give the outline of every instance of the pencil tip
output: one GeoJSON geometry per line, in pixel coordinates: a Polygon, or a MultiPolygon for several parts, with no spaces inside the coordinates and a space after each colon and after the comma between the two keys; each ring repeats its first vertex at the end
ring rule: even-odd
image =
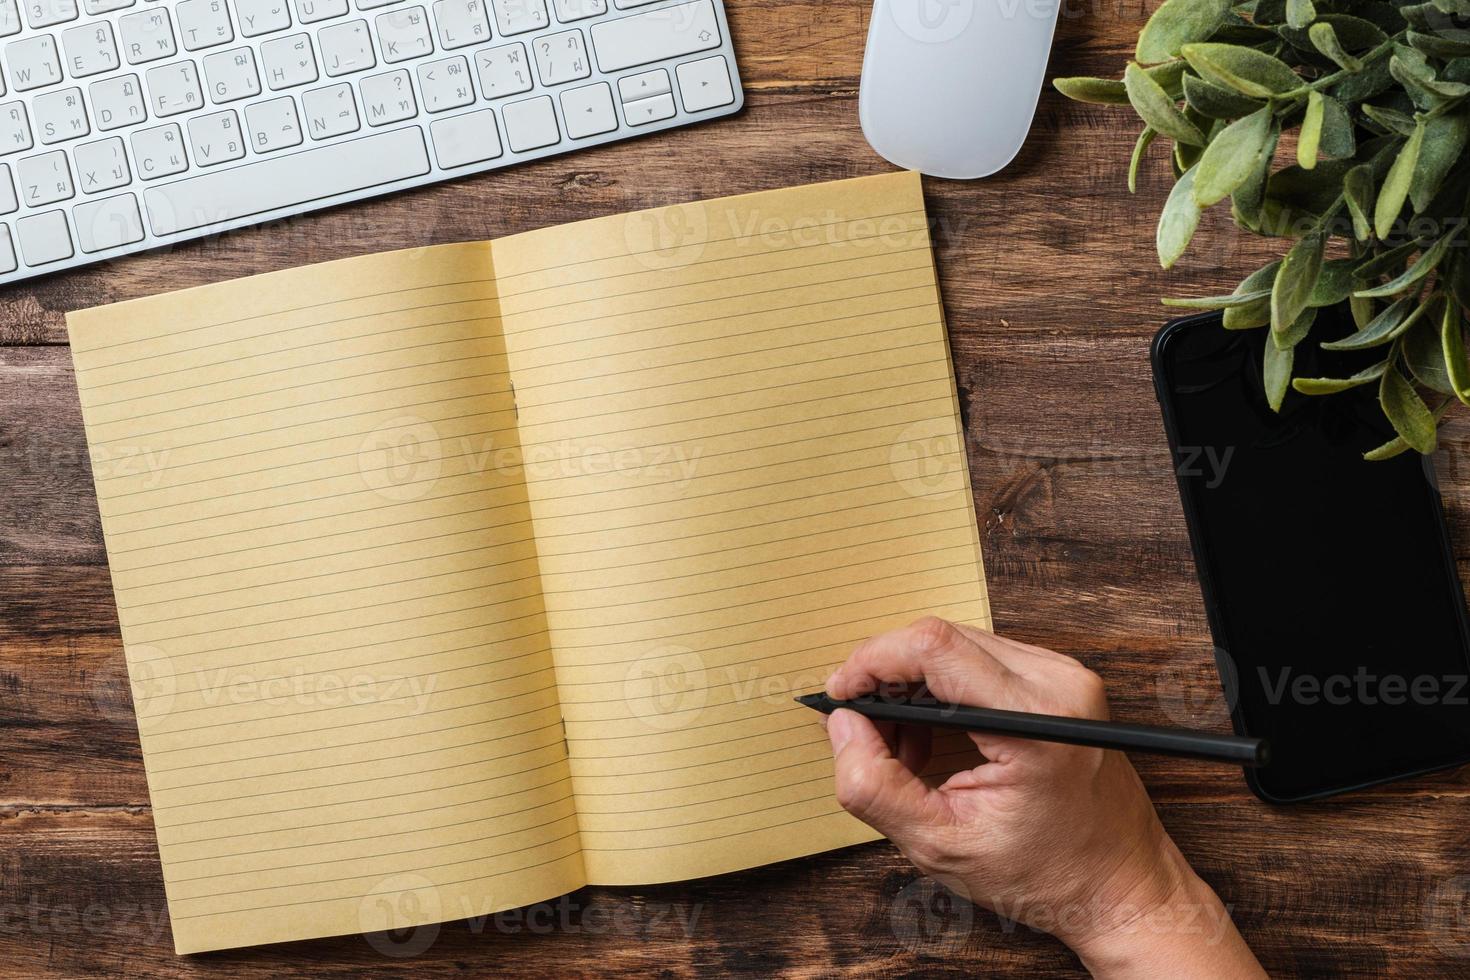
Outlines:
{"type": "Polygon", "coordinates": [[[823,694],[819,693],[795,696],[794,700],[798,703],[810,708],[816,708],[822,703],[823,694]]]}

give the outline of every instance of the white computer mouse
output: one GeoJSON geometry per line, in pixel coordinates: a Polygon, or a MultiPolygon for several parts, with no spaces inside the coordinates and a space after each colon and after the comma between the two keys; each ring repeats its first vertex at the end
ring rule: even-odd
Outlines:
{"type": "Polygon", "coordinates": [[[987,176],[1005,167],[1021,149],[1034,116],[1057,18],[1059,0],[875,0],[863,67],[859,104],[861,128],[873,149],[896,165],[938,177],[969,179],[987,176]]]}

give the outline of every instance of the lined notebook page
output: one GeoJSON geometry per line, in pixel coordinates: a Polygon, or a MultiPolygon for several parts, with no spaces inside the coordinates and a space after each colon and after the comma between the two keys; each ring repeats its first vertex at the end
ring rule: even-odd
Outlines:
{"type": "Polygon", "coordinates": [[[130,667],[176,946],[182,952],[387,928],[479,915],[564,893],[585,883],[506,367],[487,247],[468,244],[367,257],[248,279],[72,315],[69,328],[126,654],[130,667]]]}
{"type": "Polygon", "coordinates": [[[875,838],[833,802],[830,749],[814,716],[791,698],[816,688],[859,640],[929,612],[988,627],[989,617],[951,369],[917,174],[897,174],[607,218],[497,241],[493,249],[582,837],[584,863],[592,883],[643,883],[725,872],[875,838]]]}

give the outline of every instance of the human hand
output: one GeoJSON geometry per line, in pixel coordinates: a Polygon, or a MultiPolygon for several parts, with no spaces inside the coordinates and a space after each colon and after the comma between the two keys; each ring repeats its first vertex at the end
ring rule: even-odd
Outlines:
{"type": "MultiPolygon", "coordinates": [[[[1074,949],[1098,976],[1263,976],[1217,896],[1194,872],[1166,833],[1130,761],[1120,752],[981,734],[970,735],[988,762],[931,788],[915,775],[930,760],[930,728],[875,723],[852,711],[838,710],[826,722],[836,761],[836,793],[843,807],[890,838],[918,868],[977,903],[1055,935],[1074,949]]],[[[1109,710],[1101,679],[1073,658],[931,617],[864,642],[828,680],[826,690],[833,699],[852,699],[890,685],[921,683],[940,701],[1104,720],[1109,710]]]]}

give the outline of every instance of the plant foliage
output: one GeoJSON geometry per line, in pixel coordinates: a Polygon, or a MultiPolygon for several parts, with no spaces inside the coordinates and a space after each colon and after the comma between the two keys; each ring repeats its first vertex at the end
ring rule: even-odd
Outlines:
{"type": "Polygon", "coordinates": [[[1268,402],[1278,411],[1288,387],[1307,395],[1325,395],[1372,383],[1398,438],[1366,455],[1379,460],[1410,449],[1426,453],[1436,448],[1438,422],[1456,400],[1470,406],[1470,371],[1464,334],[1470,302],[1470,154],[1470,0],[1394,3],[1381,0],[1165,0],[1148,21],[1121,79],[1058,78],[1057,89],[1075,101],[1130,106],[1144,124],[1127,171],[1130,191],[1150,147],[1168,142],[1175,181],[1159,219],[1155,246],[1165,269],[1180,258],[1195,233],[1203,210],[1228,200],[1236,225],[1258,234],[1289,239],[1284,256],[1247,276],[1230,295],[1163,301],[1170,306],[1223,310],[1226,329],[1263,328],[1268,402]],[[1321,345],[1327,349],[1381,350],[1383,360],[1346,378],[1292,378],[1293,350],[1311,335],[1318,308],[1349,301],[1358,331],[1321,345]]]}

